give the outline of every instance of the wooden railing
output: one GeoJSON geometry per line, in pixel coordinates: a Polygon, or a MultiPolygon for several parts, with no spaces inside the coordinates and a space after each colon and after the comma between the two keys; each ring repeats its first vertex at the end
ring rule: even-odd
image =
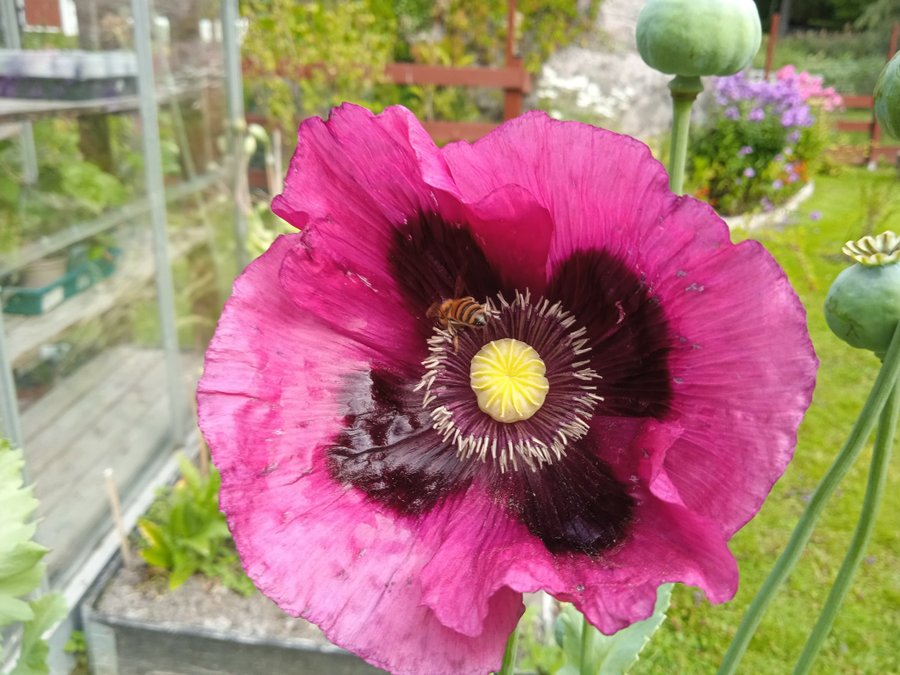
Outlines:
{"type": "MultiPolygon", "coordinates": [[[[848,95],[843,97],[845,109],[860,109],[872,111],[869,121],[859,120],[838,120],[837,127],[839,131],[852,132],[869,132],[869,142],[865,159],[868,163],[882,158],[895,162],[900,154],[900,146],[886,146],[881,144],[882,131],[874,112],[874,97],[863,95],[848,95]]],[[[886,59],[889,61],[897,51],[900,38],[900,23],[894,22],[892,30],[886,59]]]]}
{"type": "MultiPolygon", "coordinates": [[[[503,116],[504,121],[522,114],[524,98],[531,92],[531,78],[524,66],[522,59],[517,56],[514,37],[515,27],[516,0],[509,0],[507,7],[507,27],[504,65],[493,67],[465,67],[445,66],[411,63],[388,63],[380,77],[387,82],[399,85],[422,85],[501,89],[504,93],[503,116]]],[[[498,126],[500,122],[486,121],[423,120],[424,127],[437,141],[444,142],[456,140],[475,141],[498,126]]],[[[309,78],[313,71],[326,68],[321,64],[307,64],[283,63],[278,66],[274,75],[294,79],[309,78]]],[[[245,75],[264,74],[258,64],[249,59],[244,59],[242,65],[245,75]]],[[[259,115],[249,114],[247,121],[268,125],[270,121],[259,115]]]]}

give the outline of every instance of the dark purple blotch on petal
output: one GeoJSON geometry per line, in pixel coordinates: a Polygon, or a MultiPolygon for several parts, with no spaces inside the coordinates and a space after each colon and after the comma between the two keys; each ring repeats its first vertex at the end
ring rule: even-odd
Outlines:
{"type": "Polygon", "coordinates": [[[633,509],[633,501],[625,487],[615,479],[609,467],[588,450],[596,446],[590,435],[569,447],[564,457],[535,471],[525,467],[504,473],[477,459],[460,460],[453,446],[432,429],[428,415],[419,408],[417,395],[398,377],[383,369],[356,375],[348,384],[347,393],[350,410],[345,418],[345,426],[328,452],[328,467],[336,481],[354,486],[374,501],[390,508],[400,515],[419,515],[434,507],[441,500],[467,488],[477,473],[489,481],[496,498],[554,553],[586,553],[594,556],[617,545],[626,536],[633,509]]]}
{"type": "Polygon", "coordinates": [[[328,452],[328,466],[333,477],[340,482],[351,484],[362,491],[370,498],[403,514],[414,515],[422,513],[450,494],[467,487],[473,473],[473,464],[459,459],[452,444],[444,441],[432,428],[428,414],[421,409],[421,394],[412,392],[410,383],[387,371],[375,369],[370,373],[357,374],[348,384],[347,400],[351,409],[345,419],[345,426],[328,452]]]}
{"type": "Polygon", "coordinates": [[[523,470],[500,475],[497,481],[498,492],[507,508],[527,526],[531,533],[540,538],[549,551],[557,554],[578,553],[597,555],[614,547],[625,539],[632,519],[634,501],[624,486],[616,480],[610,468],[590,451],[597,444],[589,435],[567,448],[565,456],[551,464],[542,466],[537,471],[523,470]]]}
{"type": "Polygon", "coordinates": [[[670,407],[672,395],[668,358],[673,342],[673,337],[659,303],[650,286],[638,272],[616,257],[604,251],[586,250],[575,253],[559,266],[548,286],[547,297],[552,301],[561,301],[564,307],[576,317],[578,325],[586,326],[591,352],[592,366],[603,378],[597,382],[597,394],[605,398],[597,407],[597,413],[603,415],[663,418],[670,407]]]}
{"type": "Polygon", "coordinates": [[[397,226],[388,255],[388,262],[391,272],[414,314],[424,320],[419,321],[423,339],[431,336],[434,322],[425,315],[433,303],[456,297],[472,296],[480,303],[503,289],[498,276],[490,266],[483,252],[466,226],[447,222],[435,213],[420,214],[397,226]]]}

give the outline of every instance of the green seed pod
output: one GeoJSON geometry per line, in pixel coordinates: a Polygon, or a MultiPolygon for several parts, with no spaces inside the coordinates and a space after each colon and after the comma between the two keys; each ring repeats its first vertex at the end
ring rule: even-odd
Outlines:
{"type": "Polygon", "coordinates": [[[664,73],[685,76],[731,75],[747,67],[758,50],[761,40],[761,27],[758,12],[754,0],[648,0],[639,16],[636,33],[638,49],[644,61],[651,67],[664,73]]]}
{"type": "Polygon", "coordinates": [[[870,350],[883,357],[889,345],[895,329],[900,321],[900,238],[892,232],[886,232],[876,237],[866,237],[856,242],[848,242],[843,251],[858,262],[839,274],[829,290],[825,303],[825,318],[832,331],[851,346],[870,350]]]}
{"type": "Polygon", "coordinates": [[[874,90],[875,113],[879,123],[885,131],[896,138],[900,139],[900,51],[885,66],[879,77],[874,90]]]}

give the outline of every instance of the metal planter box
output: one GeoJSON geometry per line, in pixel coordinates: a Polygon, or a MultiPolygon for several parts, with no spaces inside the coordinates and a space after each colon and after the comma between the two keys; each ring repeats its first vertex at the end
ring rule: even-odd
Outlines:
{"type": "Polygon", "coordinates": [[[327,643],[304,638],[262,638],[233,631],[165,624],[106,613],[99,608],[99,600],[108,584],[113,583],[118,564],[114,564],[100,577],[82,603],[81,616],[93,675],[144,675],[148,673],[164,673],[168,675],[247,675],[251,673],[277,673],[281,675],[376,675],[384,673],[345,651],[327,643]]]}

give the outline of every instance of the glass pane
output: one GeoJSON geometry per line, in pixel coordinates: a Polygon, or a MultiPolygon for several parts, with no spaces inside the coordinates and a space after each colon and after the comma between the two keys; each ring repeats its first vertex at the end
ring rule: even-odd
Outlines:
{"type": "Polygon", "coordinates": [[[52,550],[48,558],[52,586],[63,586],[112,528],[103,472],[112,468],[124,507],[159,473],[157,469],[183,437],[173,430],[173,391],[192,401],[206,346],[234,274],[233,202],[226,172],[225,99],[219,2],[158,2],[153,21],[153,61],[159,124],[150,130],[140,117],[130,3],[101,3],[91,14],[78,2],[78,35],[23,34],[23,50],[0,51],[0,73],[7,75],[13,61],[31,64],[28,72],[5,77],[0,95],[0,283],[3,289],[4,327],[15,383],[28,475],[41,502],[38,539],[52,550]],[[158,133],[168,225],[168,258],[161,265],[174,278],[175,308],[167,314],[157,290],[151,203],[146,192],[143,132],[158,133]],[[178,336],[177,350],[167,354],[163,334],[173,324],[178,336]],[[22,134],[22,110],[33,120],[28,134],[22,134]],[[35,165],[29,169],[29,138],[33,140],[35,165]]]}
{"type": "Polygon", "coordinates": [[[112,469],[122,494],[126,494],[170,439],[170,414],[165,356],[161,345],[158,307],[149,229],[145,219],[138,218],[126,225],[69,247],[55,271],[46,259],[36,263],[47,282],[33,288],[21,287],[5,296],[7,342],[14,369],[28,471],[40,500],[39,540],[51,547],[48,560],[51,578],[56,579],[95,545],[108,519],[109,508],[104,487],[104,469],[112,469]]]}

